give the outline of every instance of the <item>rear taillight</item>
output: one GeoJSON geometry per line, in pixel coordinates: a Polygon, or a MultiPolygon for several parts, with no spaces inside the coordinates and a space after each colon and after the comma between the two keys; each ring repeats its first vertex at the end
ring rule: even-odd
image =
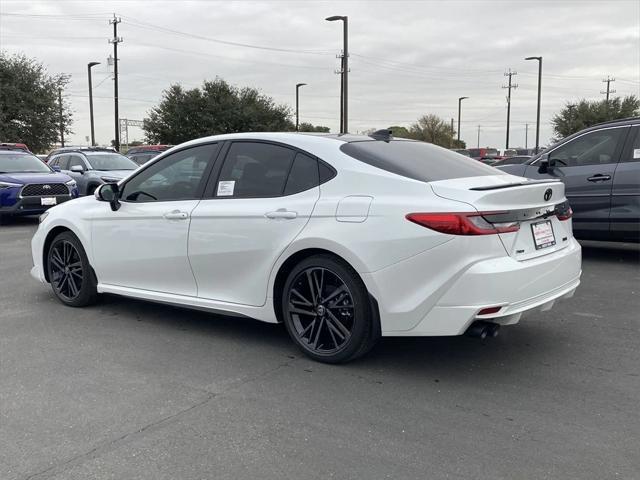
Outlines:
{"type": "Polygon", "coordinates": [[[573,212],[570,206],[567,208],[561,211],[557,211],[556,214],[558,220],[563,221],[570,220],[568,219],[572,218],[573,212]]]}
{"type": "Polygon", "coordinates": [[[454,212],[456,213],[413,213],[406,215],[407,220],[417,224],[439,232],[454,235],[486,235],[502,233],[514,232],[519,230],[520,226],[518,222],[494,223],[488,221],[483,217],[498,214],[505,212],[484,212],[462,213],[454,212]]]}

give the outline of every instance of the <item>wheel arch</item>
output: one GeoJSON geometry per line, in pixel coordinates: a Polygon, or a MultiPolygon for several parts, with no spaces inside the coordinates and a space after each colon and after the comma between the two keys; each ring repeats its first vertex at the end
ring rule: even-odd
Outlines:
{"type": "MultiPolygon", "coordinates": [[[[91,256],[83,240],[83,236],[78,234],[78,232],[66,225],[57,225],[49,230],[46,235],[43,245],[42,252],[41,251],[43,272],[46,281],[50,282],[47,265],[47,255],[51,244],[58,235],[65,232],[70,232],[76,237],[82,246],[91,264],[91,256]]],[[[95,276],[95,271],[93,271],[93,272],[95,276]]]]}
{"type": "Polygon", "coordinates": [[[284,289],[284,285],[289,274],[297,264],[305,259],[315,255],[329,255],[350,266],[356,273],[367,289],[371,307],[371,311],[373,315],[374,331],[380,332],[381,328],[379,311],[377,299],[370,292],[364,280],[352,263],[342,256],[326,248],[308,247],[296,251],[292,253],[281,263],[275,276],[272,292],[273,292],[272,301],[275,314],[278,323],[282,323],[282,309],[280,300],[284,289]]]}

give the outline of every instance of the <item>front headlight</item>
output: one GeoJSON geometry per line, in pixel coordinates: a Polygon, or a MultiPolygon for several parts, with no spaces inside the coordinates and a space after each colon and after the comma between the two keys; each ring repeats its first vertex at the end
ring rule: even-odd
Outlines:
{"type": "Polygon", "coordinates": [[[77,186],[77,182],[76,181],[72,179],[72,180],[65,182],[66,185],[72,188],[76,187],[77,186]]]}
{"type": "Polygon", "coordinates": [[[47,211],[45,212],[39,216],[39,223],[42,223],[46,218],[49,214],[49,212],[47,211]]]}
{"type": "Polygon", "coordinates": [[[21,187],[22,185],[23,184],[19,184],[7,182],[0,182],[0,189],[3,189],[21,187]]]}
{"type": "Polygon", "coordinates": [[[116,183],[120,181],[120,179],[119,178],[107,177],[100,177],[102,181],[103,181],[106,183],[116,183]]]}

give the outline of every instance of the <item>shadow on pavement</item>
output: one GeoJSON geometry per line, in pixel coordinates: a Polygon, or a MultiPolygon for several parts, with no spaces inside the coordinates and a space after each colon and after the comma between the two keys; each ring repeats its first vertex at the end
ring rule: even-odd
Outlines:
{"type": "Polygon", "coordinates": [[[582,255],[584,261],[614,261],[633,262],[640,263],[640,244],[631,243],[613,242],[579,241],[582,247],[582,255]]]}

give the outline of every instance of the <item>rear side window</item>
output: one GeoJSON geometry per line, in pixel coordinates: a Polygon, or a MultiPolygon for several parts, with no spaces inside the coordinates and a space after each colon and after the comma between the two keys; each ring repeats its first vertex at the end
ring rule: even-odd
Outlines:
{"type": "Polygon", "coordinates": [[[340,148],[342,152],[360,161],[395,174],[421,181],[427,182],[459,178],[490,175],[500,175],[505,173],[475,160],[425,142],[402,140],[393,140],[389,142],[377,141],[368,141],[345,143],[340,148]]]}
{"type": "Polygon", "coordinates": [[[217,191],[217,197],[249,198],[260,197],[273,197],[283,195],[287,178],[296,154],[294,150],[276,145],[256,142],[234,142],[228,152],[218,180],[217,191]]]}
{"type": "Polygon", "coordinates": [[[288,177],[284,193],[284,195],[289,195],[305,191],[319,185],[319,175],[318,162],[313,158],[299,152],[295,157],[294,162],[288,177]]]}

